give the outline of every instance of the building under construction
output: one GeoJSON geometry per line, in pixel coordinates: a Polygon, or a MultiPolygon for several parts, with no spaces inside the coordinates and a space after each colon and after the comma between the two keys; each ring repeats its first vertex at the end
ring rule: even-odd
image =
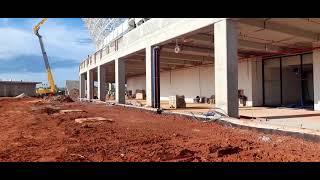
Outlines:
{"type": "Polygon", "coordinates": [[[210,99],[214,97],[214,106],[223,110],[232,117],[239,117],[239,107],[244,105],[250,107],[261,106],[306,108],[320,110],[320,75],[320,52],[319,48],[320,32],[320,18],[256,18],[157,18],[146,19],[140,18],[116,19],[85,19],[84,20],[97,46],[97,51],[81,62],[79,69],[80,83],[80,94],[81,98],[93,99],[92,90],[95,84],[98,88],[98,98],[105,102],[107,83],[115,83],[115,102],[124,104],[126,100],[125,96],[138,90],[146,91],[145,105],[159,108],[172,96],[184,95],[186,103],[194,104],[196,98],[210,99]]]}
{"type": "Polygon", "coordinates": [[[36,96],[36,84],[40,84],[40,82],[32,82],[14,81],[0,81],[0,97],[12,97],[17,96],[23,93],[28,96],[36,96]]]}
{"type": "MultiPolygon", "coordinates": [[[[229,162],[240,161],[244,162],[297,161],[320,161],[320,144],[312,141],[320,142],[320,104],[320,49],[320,19],[279,19],[275,18],[261,19],[233,18],[95,18],[85,18],[84,21],[97,48],[96,52],[83,59],[79,67],[79,81],[66,81],[66,96],[51,93],[43,98],[27,98],[23,95],[12,98],[0,98],[0,161],[7,162],[75,162],[229,162]]],[[[19,82],[0,82],[0,94],[15,96],[21,93],[35,93],[35,83],[19,82]]],[[[53,78],[49,78],[49,83],[54,85],[53,78]]],[[[35,31],[41,44],[41,36],[35,31]]],[[[44,56],[45,64],[49,60],[44,56]]],[[[43,55],[47,54],[42,47],[43,55]]]]}

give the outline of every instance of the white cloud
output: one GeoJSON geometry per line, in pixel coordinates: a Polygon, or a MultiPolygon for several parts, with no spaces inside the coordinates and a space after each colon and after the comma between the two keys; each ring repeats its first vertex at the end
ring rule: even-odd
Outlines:
{"type": "MultiPolygon", "coordinates": [[[[0,74],[1,79],[3,80],[24,81],[28,81],[41,82],[44,84],[48,84],[47,75],[47,74],[44,69],[44,72],[34,73],[33,72],[27,73],[16,73],[14,72],[10,73],[6,73],[0,74]]],[[[60,68],[56,69],[53,69],[52,72],[54,77],[55,83],[58,87],[64,87],[65,85],[65,80],[78,80],[78,69],[76,68],[60,68]]]]}
{"type": "MultiPolygon", "coordinates": [[[[90,43],[80,43],[85,39],[89,38],[89,34],[85,28],[81,25],[72,23],[72,21],[60,19],[49,19],[41,28],[39,32],[43,37],[45,47],[50,61],[50,57],[55,57],[55,59],[68,60],[74,60],[78,62],[82,61],[86,56],[94,51],[94,45],[90,43]]],[[[7,63],[18,63],[17,58],[19,57],[31,55],[42,56],[37,36],[33,34],[32,29],[33,26],[41,20],[37,18],[31,19],[20,19],[17,21],[9,19],[0,19],[0,60],[12,60],[7,63]]],[[[10,80],[37,81],[47,83],[47,75],[43,66],[43,72],[28,72],[30,73],[22,72],[20,73],[16,72],[0,73],[0,78],[3,80],[10,80]]],[[[78,79],[78,67],[70,67],[68,68],[58,68],[52,69],[54,77],[58,86],[61,87],[65,85],[65,80],[78,79]]]]}
{"type": "Polygon", "coordinates": [[[7,26],[9,22],[9,18],[1,18],[1,20],[3,24],[3,25],[7,26]]]}
{"type": "MultiPolygon", "coordinates": [[[[74,59],[80,62],[81,60],[94,51],[94,45],[81,43],[78,41],[90,37],[87,31],[81,27],[75,26],[66,25],[65,23],[57,21],[54,19],[48,19],[46,23],[42,25],[41,29],[39,31],[43,38],[44,43],[48,56],[53,56],[58,57],[62,59],[74,59]]],[[[29,28],[12,27],[4,26],[0,27],[0,59],[8,59],[16,57],[23,55],[41,55],[40,47],[37,36],[33,34],[32,27],[41,19],[31,19],[24,22],[23,27],[31,27],[29,28]]]]}

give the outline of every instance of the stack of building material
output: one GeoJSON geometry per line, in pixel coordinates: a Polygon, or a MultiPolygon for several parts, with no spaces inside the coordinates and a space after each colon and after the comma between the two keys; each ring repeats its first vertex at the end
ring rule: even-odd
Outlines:
{"type": "Polygon", "coordinates": [[[145,99],[145,90],[141,90],[137,89],[136,92],[135,96],[137,100],[141,100],[145,99]]]}
{"type": "Polygon", "coordinates": [[[126,99],[132,99],[132,90],[128,90],[126,93],[126,99]]]}
{"type": "Polygon", "coordinates": [[[115,100],[115,96],[111,94],[107,94],[109,95],[106,95],[106,100],[115,100]]]}
{"type": "Polygon", "coordinates": [[[242,106],[246,106],[247,97],[244,95],[244,90],[240,89],[241,90],[238,90],[239,104],[242,106]]]}
{"type": "Polygon", "coordinates": [[[215,104],[215,95],[212,95],[211,97],[207,99],[207,103],[210,104],[215,104]]]}
{"type": "Polygon", "coordinates": [[[79,97],[79,89],[72,89],[68,91],[68,93],[70,97],[73,101],[78,101],[79,97]]]}
{"type": "Polygon", "coordinates": [[[182,96],[177,95],[175,96],[170,96],[169,99],[169,107],[172,108],[176,109],[179,108],[186,108],[186,105],[185,98],[182,94],[182,96]]]}
{"type": "Polygon", "coordinates": [[[200,99],[200,103],[206,103],[207,102],[207,98],[205,97],[201,97],[200,99]]]}
{"type": "Polygon", "coordinates": [[[192,102],[196,103],[200,103],[200,97],[198,96],[192,100],[194,101],[192,102]]]}

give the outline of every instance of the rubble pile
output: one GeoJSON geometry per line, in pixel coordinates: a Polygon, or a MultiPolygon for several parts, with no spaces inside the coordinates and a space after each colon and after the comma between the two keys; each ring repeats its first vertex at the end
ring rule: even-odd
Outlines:
{"type": "Polygon", "coordinates": [[[79,89],[71,89],[69,92],[69,94],[70,98],[74,101],[78,101],[79,99],[79,89]]]}

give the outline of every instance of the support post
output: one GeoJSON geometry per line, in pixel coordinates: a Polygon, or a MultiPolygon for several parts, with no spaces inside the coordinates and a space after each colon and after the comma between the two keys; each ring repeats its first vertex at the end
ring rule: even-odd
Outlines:
{"type": "Polygon", "coordinates": [[[160,108],[160,47],[158,46],[153,47],[149,46],[150,47],[146,47],[146,92],[147,106],[150,106],[154,108],[160,108]]]}
{"type": "Polygon", "coordinates": [[[125,62],[123,60],[119,59],[115,59],[115,98],[117,103],[121,104],[125,104],[125,62]]]}
{"type": "Polygon", "coordinates": [[[147,46],[145,50],[146,56],[144,57],[146,57],[145,61],[146,65],[146,102],[147,106],[152,107],[152,98],[153,100],[152,93],[152,51],[151,46],[147,46]]]}
{"type": "Polygon", "coordinates": [[[216,107],[220,108],[226,112],[229,116],[237,118],[239,117],[239,113],[238,106],[239,108],[238,97],[238,72],[237,49],[237,45],[238,41],[237,37],[236,22],[229,19],[226,19],[221,21],[214,24],[214,35],[215,43],[214,41],[215,64],[215,89],[216,107]]]}
{"type": "Polygon", "coordinates": [[[79,89],[80,93],[79,91],[80,96],[80,100],[81,99],[85,97],[85,78],[84,74],[80,74],[79,81],[80,84],[79,89]]]}
{"type": "MultiPolygon", "coordinates": [[[[314,110],[320,111],[320,49],[315,49],[313,52],[313,76],[314,94],[314,110]]],[[[316,46],[317,44],[313,45],[316,46]]]]}
{"type": "Polygon", "coordinates": [[[93,88],[94,84],[93,79],[93,74],[92,70],[88,70],[87,73],[87,98],[90,102],[91,99],[93,99],[93,88]]]}
{"type": "Polygon", "coordinates": [[[99,67],[98,65],[98,72],[97,70],[98,78],[98,97],[100,101],[105,101],[106,95],[106,70],[105,66],[100,65],[99,67]]]}

